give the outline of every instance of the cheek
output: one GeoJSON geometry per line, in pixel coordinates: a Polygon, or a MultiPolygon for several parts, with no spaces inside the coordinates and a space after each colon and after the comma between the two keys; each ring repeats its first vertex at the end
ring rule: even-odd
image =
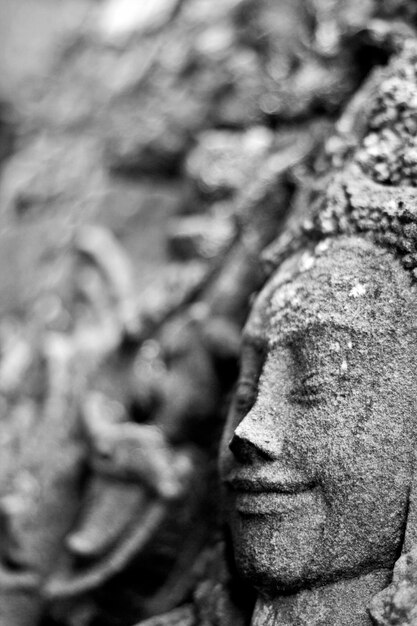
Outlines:
{"type": "Polygon", "coordinates": [[[333,492],[348,488],[376,494],[385,485],[390,485],[396,494],[400,489],[407,490],[410,480],[414,447],[413,407],[404,394],[388,393],[371,402],[366,395],[367,383],[348,396],[330,399],[325,404],[298,409],[292,432],[287,440],[288,456],[309,468],[320,479],[327,490],[333,492]]]}
{"type": "Polygon", "coordinates": [[[407,502],[413,471],[414,441],[410,435],[409,420],[405,414],[393,416],[387,409],[385,402],[373,404],[372,411],[368,412],[358,404],[345,405],[342,418],[340,411],[332,426],[322,430],[325,444],[316,457],[316,462],[319,467],[324,492],[329,501],[340,510],[349,510],[354,520],[366,516],[377,520],[386,516],[394,517],[403,515],[403,508],[407,502]]]}

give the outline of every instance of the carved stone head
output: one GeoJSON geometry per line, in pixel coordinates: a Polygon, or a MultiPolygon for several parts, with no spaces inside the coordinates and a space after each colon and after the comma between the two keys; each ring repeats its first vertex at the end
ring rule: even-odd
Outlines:
{"type": "Polygon", "coordinates": [[[228,490],[232,533],[238,566],[259,587],[275,593],[360,575],[373,569],[392,569],[401,549],[404,534],[416,436],[417,328],[415,321],[417,295],[407,275],[389,253],[358,237],[340,237],[318,245],[313,255],[293,256],[273,277],[257,299],[245,329],[240,378],[228,426],[222,464],[228,490]]]}
{"type": "Polygon", "coordinates": [[[322,191],[309,208],[309,215],[291,235],[286,234],[267,254],[273,274],[256,300],[244,331],[240,378],[228,420],[221,457],[221,472],[225,487],[225,501],[238,569],[265,596],[273,597],[357,578],[376,571],[387,573],[387,582],[402,550],[409,517],[410,494],[413,487],[417,429],[416,415],[417,395],[417,289],[415,285],[417,258],[417,178],[412,165],[415,138],[410,136],[410,122],[417,123],[417,49],[413,43],[392,62],[367,113],[364,136],[357,138],[357,147],[346,159],[342,168],[321,183],[322,191]],[[390,123],[395,132],[393,137],[384,132],[390,123]],[[382,157],[372,161],[376,144],[382,157]],[[411,89],[415,103],[407,95],[411,89]]]}

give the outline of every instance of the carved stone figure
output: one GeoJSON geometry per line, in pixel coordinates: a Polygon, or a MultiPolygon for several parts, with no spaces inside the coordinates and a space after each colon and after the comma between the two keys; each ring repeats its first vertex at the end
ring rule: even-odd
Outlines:
{"type": "MultiPolygon", "coordinates": [[[[417,122],[417,46],[409,41],[381,77],[374,97],[362,112],[363,136],[356,137],[356,148],[344,157],[343,167],[326,179],[317,203],[308,207],[312,214],[292,236],[287,234],[272,247],[266,257],[276,269],[255,302],[245,328],[240,377],[228,421],[221,458],[221,472],[225,487],[227,513],[238,570],[259,592],[251,625],[337,625],[416,624],[414,547],[415,543],[414,472],[417,431],[415,413],[417,330],[415,319],[417,296],[415,277],[417,233],[415,154],[415,134],[409,132],[417,122]],[[396,569],[393,586],[383,591],[391,582],[394,565],[396,569]],[[402,551],[408,554],[395,565],[402,551]]],[[[329,153],[329,163],[334,166],[335,153],[329,153]]]]}
{"type": "MultiPolygon", "coordinates": [[[[150,615],[151,626],[242,626],[246,624],[369,624],[371,619],[384,626],[415,624],[417,607],[414,493],[414,282],[416,270],[416,50],[412,43],[387,67],[367,75],[375,65],[384,65],[405,38],[415,39],[416,11],[408,0],[230,0],[217,6],[202,0],[164,1],[166,12],[154,21],[158,8],[148,9],[150,23],[113,35],[102,21],[95,33],[85,31],[62,52],[54,77],[31,105],[30,132],[4,170],[2,222],[7,230],[11,217],[28,228],[26,240],[9,238],[33,300],[39,281],[29,279],[37,264],[21,260],[32,249],[35,225],[43,212],[43,227],[62,250],[75,234],[75,264],[57,272],[65,284],[73,276],[75,293],[35,299],[42,332],[26,336],[29,308],[16,328],[0,319],[0,405],[4,408],[0,441],[0,624],[10,626],[127,626],[150,615]],[[256,301],[245,330],[241,377],[225,437],[222,466],[235,561],[231,558],[231,542],[219,540],[216,464],[219,439],[235,379],[241,330],[255,292],[262,288],[261,252],[285,228],[284,236],[265,255],[273,275],[256,301]],[[65,245],[48,217],[63,213],[65,245]],[[156,253],[168,236],[169,255],[156,253]],[[87,226],[91,219],[114,231],[87,226]],[[336,114],[345,111],[332,136],[336,114]],[[177,274],[167,287],[161,279],[177,274]],[[145,182],[147,172],[159,178],[145,182]]],[[[0,309],[6,292],[23,294],[15,271],[0,276],[0,309]]],[[[10,257],[3,238],[0,254],[9,268],[10,257]]]]}
{"type": "Polygon", "coordinates": [[[230,520],[238,567],[260,592],[253,624],[296,624],[302,615],[305,624],[369,624],[365,609],[374,594],[386,586],[402,543],[411,481],[415,443],[414,405],[415,401],[416,342],[414,316],[417,295],[405,273],[394,264],[388,253],[356,236],[335,238],[315,252],[308,264],[302,256],[289,259],[289,266],[280,268],[259,297],[246,327],[241,376],[229,426],[233,433],[228,452],[223,455],[223,474],[229,488],[230,520]]]}

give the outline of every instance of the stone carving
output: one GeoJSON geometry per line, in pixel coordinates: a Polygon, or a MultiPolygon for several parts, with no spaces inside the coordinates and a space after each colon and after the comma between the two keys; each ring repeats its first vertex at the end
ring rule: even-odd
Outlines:
{"type": "MultiPolygon", "coordinates": [[[[31,104],[25,139],[4,167],[2,224],[7,228],[12,218],[28,230],[0,248],[5,264],[10,264],[10,247],[18,257],[31,300],[40,281],[27,279],[26,268],[38,265],[21,259],[34,248],[37,219],[62,251],[76,232],[75,295],[52,296],[61,326],[44,329],[35,346],[21,328],[0,325],[0,400],[5,409],[6,435],[2,436],[0,508],[0,622],[9,625],[121,626],[172,609],[171,613],[151,619],[151,624],[239,626],[250,622],[369,624],[368,605],[377,624],[413,624],[415,585],[412,476],[413,288],[415,265],[415,50],[409,44],[387,69],[367,75],[373,65],[384,63],[412,31],[416,13],[408,0],[296,0],[229,0],[217,7],[202,0],[159,0],[143,12],[129,0],[106,3],[104,18],[119,8],[119,30],[111,32],[103,19],[94,33],[86,31],[59,55],[55,78],[31,104]],[[247,578],[246,587],[218,536],[215,464],[219,437],[235,375],[240,332],[254,292],[262,288],[261,252],[278,234],[288,217],[295,225],[266,254],[266,265],[275,273],[254,306],[246,333],[273,340],[266,355],[262,345],[245,345],[241,385],[231,417],[238,422],[230,453],[225,445],[224,470],[237,563],[247,578]],[[135,179],[145,172],[171,179],[162,204],[160,183],[135,179]],[[275,407],[284,406],[284,433],[274,432],[275,407]],[[321,148],[341,107],[346,109],[323,153],[321,148]],[[55,218],[61,211],[66,244],[58,240],[55,218]],[[108,225],[117,239],[101,228],[84,227],[90,219],[108,225]],[[165,289],[160,278],[171,272],[177,278],[165,289]],[[167,234],[170,257],[154,252],[162,249],[167,234]],[[123,251],[125,246],[137,268],[133,273],[123,251]],[[136,175],[130,182],[114,173],[136,175]]],[[[8,292],[23,294],[14,271],[6,274],[8,292]]],[[[49,309],[43,295],[36,304],[40,317],[49,309]]]]}
{"type": "MultiPolygon", "coordinates": [[[[409,40],[380,77],[376,94],[361,112],[363,131],[343,154],[343,165],[329,176],[307,206],[311,213],[291,233],[283,235],[265,254],[273,274],[256,300],[244,331],[240,378],[227,425],[221,457],[221,473],[225,488],[226,514],[230,527],[238,571],[257,589],[258,597],[251,622],[253,626],[302,624],[411,625],[416,623],[416,592],[414,483],[416,438],[415,405],[417,341],[415,319],[416,300],[415,271],[417,220],[414,163],[414,125],[417,119],[417,45],[409,40]]],[[[328,161],[334,169],[344,138],[329,142],[328,161]]]]}

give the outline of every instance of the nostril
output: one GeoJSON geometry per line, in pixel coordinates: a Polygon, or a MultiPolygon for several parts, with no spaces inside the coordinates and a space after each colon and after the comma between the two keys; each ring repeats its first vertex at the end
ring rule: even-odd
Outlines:
{"type": "Polygon", "coordinates": [[[254,445],[249,441],[245,438],[235,433],[231,440],[229,444],[229,448],[237,460],[241,462],[245,463],[251,462],[256,455],[256,449],[254,445]]]}
{"type": "Polygon", "coordinates": [[[258,460],[270,460],[276,457],[277,446],[270,436],[263,436],[263,433],[258,433],[247,428],[243,429],[239,426],[236,430],[229,444],[229,448],[238,461],[244,463],[252,463],[258,460]]]}
{"type": "Polygon", "coordinates": [[[232,453],[235,454],[236,454],[237,450],[236,449],[236,440],[237,438],[235,434],[230,441],[229,440],[228,446],[232,453]]]}

